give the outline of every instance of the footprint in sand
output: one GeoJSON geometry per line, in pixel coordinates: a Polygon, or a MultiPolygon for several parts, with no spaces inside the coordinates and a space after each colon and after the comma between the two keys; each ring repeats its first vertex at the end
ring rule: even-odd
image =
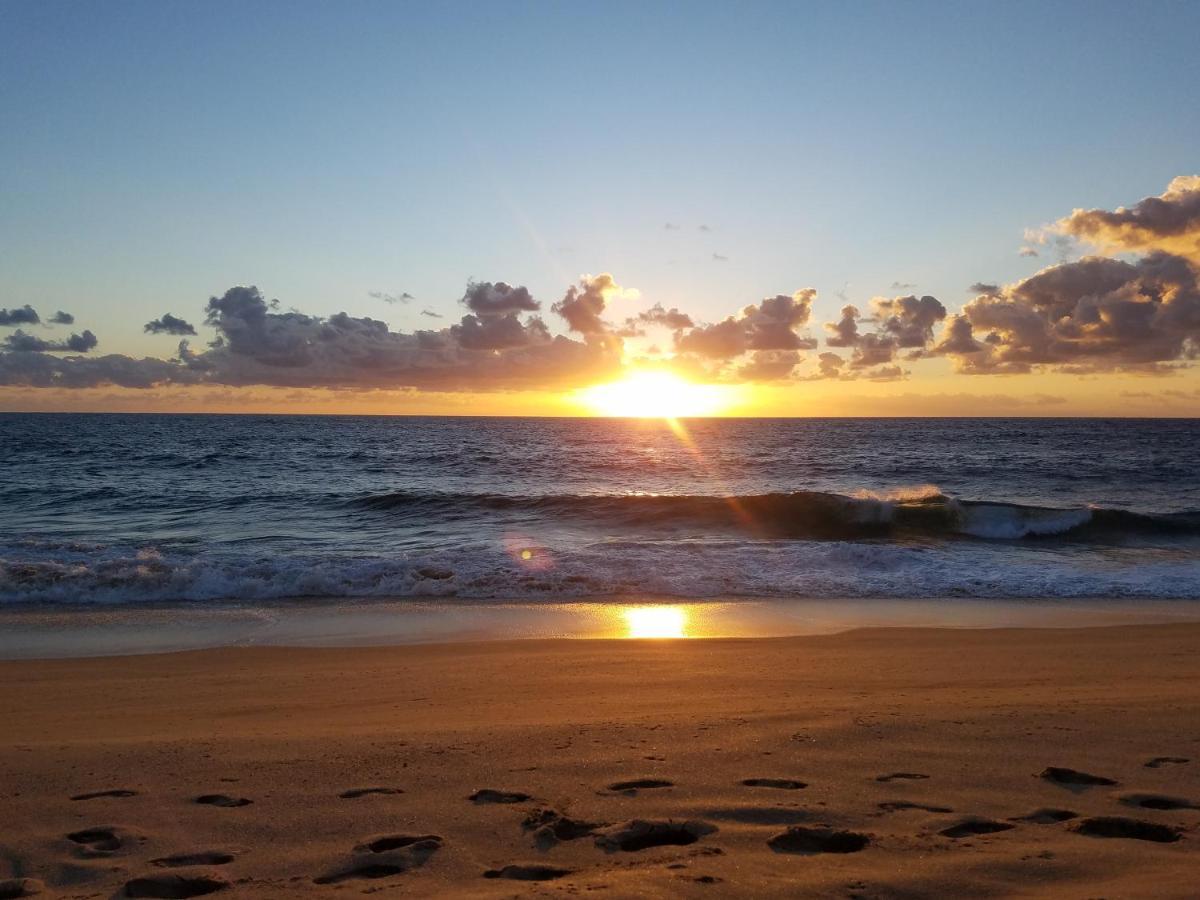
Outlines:
{"type": "Polygon", "coordinates": [[[1162,810],[1200,809],[1200,805],[1193,801],[1182,798],[1150,793],[1132,793],[1119,796],[1117,801],[1124,805],[1145,809],[1162,810]]]}
{"type": "Polygon", "coordinates": [[[573,870],[546,865],[536,864],[525,865],[511,864],[498,869],[487,870],[483,874],[483,878],[496,879],[504,879],[524,881],[551,881],[572,874],[573,870]]]}
{"type": "Polygon", "coordinates": [[[372,795],[395,795],[405,793],[402,789],[387,787],[368,787],[362,788],[351,789],[341,792],[338,796],[342,799],[354,799],[372,795]]]}
{"type": "Polygon", "coordinates": [[[571,818],[553,809],[544,808],[535,810],[528,814],[522,823],[523,830],[533,832],[535,844],[539,849],[546,850],[561,841],[569,841],[592,835],[596,830],[606,827],[606,823],[595,823],[571,818]]]}
{"type": "Polygon", "coordinates": [[[1145,763],[1143,767],[1154,768],[1158,768],[1164,765],[1185,764],[1191,761],[1189,758],[1174,756],[1164,756],[1153,758],[1145,763]]]}
{"type": "Polygon", "coordinates": [[[383,878],[401,874],[421,866],[443,846],[443,839],[436,835],[414,835],[395,834],[376,837],[359,844],[354,849],[354,853],[348,863],[312,880],[317,884],[335,884],[351,880],[383,878]]]}
{"type": "Polygon", "coordinates": [[[1037,777],[1041,778],[1063,786],[1082,788],[1094,786],[1111,786],[1119,783],[1112,779],[1068,768],[1051,766],[1044,769],[1037,777]]]}
{"type": "Polygon", "coordinates": [[[1010,823],[996,821],[980,817],[970,817],[939,831],[940,835],[956,840],[964,837],[979,836],[1007,831],[1017,827],[1010,823]]]}
{"type": "Polygon", "coordinates": [[[596,845],[608,852],[636,852],[660,846],[685,846],[697,842],[700,838],[718,831],[715,825],[696,820],[681,821],[669,820],[632,820],[598,832],[595,838],[596,845]]]}
{"type": "Polygon", "coordinates": [[[909,811],[922,811],[942,814],[954,812],[951,808],[902,800],[894,800],[881,802],[877,804],[878,808],[884,812],[909,811]]]}
{"type": "Polygon", "coordinates": [[[674,783],[667,780],[651,778],[642,778],[616,782],[607,786],[607,790],[631,796],[635,796],[640,790],[669,788],[674,787],[674,783]]]}
{"type": "Polygon", "coordinates": [[[111,789],[81,794],[70,797],[71,801],[83,801],[104,798],[126,798],[136,796],[138,792],[128,789],[111,789]]]}
{"type": "Polygon", "coordinates": [[[145,841],[144,837],[132,834],[128,829],[118,826],[98,826],[70,833],[66,836],[68,840],[78,845],[78,855],[84,858],[100,858],[112,856],[125,851],[131,844],[145,841]]]}
{"type": "Polygon", "coordinates": [[[195,804],[208,805],[223,808],[234,808],[247,806],[254,802],[250,799],[220,794],[206,794],[194,798],[195,804]]]}
{"type": "Polygon", "coordinates": [[[41,894],[44,890],[45,886],[42,881],[32,878],[12,878],[0,880],[0,900],[16,900],[41,894]]]}
{"type": "Polygon", "coordinates": [[[1171,843],[1180,840],[1181,835],[1177,829],[1167,826],[1119,816],[1089,817],[1080,821],[1072,830],[1079,834],[1093,837],[1134,839],[1162,843],[1171,843]]]}
{"type": "Polygon", "coordinates": [[[1037,824],[1052,824],[1070,820],[1078,817],[1077,813],[1069,810],[1053,808],[1040,808],[1024,816],[1014,817],[1009,821],[1037,824]]]}
{"type": "Polygon", "coordinates": [[[774,836],[767,841],[768,846],[777,853],[799,854],[808,855],[824,853],[844,854],[858,852],[866,848],[870,843],[870,837],[865,834],[822,827],[791,826],[783,833],[774,836]]]}
{"type": "Polygon", "coordinates": [[[875,780],[878,782],[889,782],[897,780],[924,780],[930,778],[930,775],[919,773],[898,772],[877,776],[875,780]]]}
{"type": "Polygon", "coordinates": [[[502,791],[490,789],[482,789],[472,794],[468,799],[477,804],[514,804],[528,801],[533,798],[526,793],[502,791]]]}
{"type": "Polygon", "coordinates": [[[150,860],[150,864],[162,868],[172,868],[211,865],[215,866],[228,864],[234,861],[236,857],[233,853],[216,850],[207,850],[187,853],[182,853],[150,860]]]}
{"type": "Polygon", "coordinates": [[[796,790],[808,787],[807,783],[798,780],[775,778],[749,778],[742,780],[741,784],[750,787],[759,787],[786,790],[796,790]]]}
{"type": "Polygon", "coordinates": [[[218,876],[201,874],[170,874],[136,878],[126,882],[122,895],[129,898],[164,898],[170,900],[177,898],[189,898],[212,894],[230,887],[230,882],[218,876]]]}

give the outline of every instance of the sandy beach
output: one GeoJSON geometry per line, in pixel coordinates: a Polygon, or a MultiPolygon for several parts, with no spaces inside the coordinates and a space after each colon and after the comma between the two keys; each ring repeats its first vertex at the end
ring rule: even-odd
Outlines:
{"type": "Polygon", "coordinates": [[[406,896],[510,896],[514,895],[915,897],[926,896],[1194,897],[1200,856],[1200,624],[1064,629],[871,629],[800,638],[649,641],[537,640],[380,647],[217,649],[156,655],[2,662],[0,873],[4,898],[35,892],[61,897],[312,896],[376,892],[406,896]]]}

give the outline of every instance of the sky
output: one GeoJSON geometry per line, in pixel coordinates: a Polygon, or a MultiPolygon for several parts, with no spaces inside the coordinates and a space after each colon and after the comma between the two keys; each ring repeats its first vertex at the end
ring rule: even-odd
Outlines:
{"type": "Polygon", "coordinates": [[[1200,381],[1189,361],[1200,346],[1200,180],[1200,53],[1200,5],[1101,3],[609,3],[71,3],[13,0],[0,11],[0,409],[587,414],[586,388],[648,369],[730,389],[725,415],[1200,415],[1200,381]]]}

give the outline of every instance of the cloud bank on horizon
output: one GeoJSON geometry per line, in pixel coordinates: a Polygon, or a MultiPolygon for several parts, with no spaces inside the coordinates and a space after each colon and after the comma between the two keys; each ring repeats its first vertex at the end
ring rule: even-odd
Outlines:
{"type": "MultiPolygon", "coordinates": [[[[253,287],[237,286],[208,301],[204,321],[216,334],[202,351],[184,339],[171,359],[90,354],[100,343],[89,329],[61,340],[47,340],[17,327],[43,324],[31,305],[0,310],[0,326],[17,328],[0,345],[0,385],[69,388],[202,385],[451,391],[563,390],[617,377],[631,365],[665,365],[701,380],[732,383],[904,379],[910,362],[947,357],[961,374],[1012,374],[1053,371],[1082,374],[1121,371],[1164,373],[1192,364],[1200,351],[1200,176],[1180,176],[1162,194],[1116,210],[1081,209],[1027,237],[1027,244],[1087,247],[1093,254],[1060,262],[1009,286],[979,281],[970,288],[977,296],[952,315],[936,297],[907,294],[872,299],[865,310],[848,303],[814,335],[811,319],[817,292],[809,287],[763,299],[718,322],[699,322],[685,311],[660,305],[612,319],[613,306],[639,300],[637,291],[620,286],[611,274],[584,275],[548,308],[561,324],[558,333],[546,323],[542,304],[526,287],[502,282],[471,282],[460,301],[466,312],[456,324],[431,330],[393,331],[385,322],[340,312],[323,318],[285,309],[253,287]],[[667,351],[638,350],[632,339],[661,335],[667,351]]],[[[193,336],[195,325],[166,312],[143,328],[148,333],[193,336]]],[[[59,310],[46,324],[73,324],[74,317],[59,310]]]]}

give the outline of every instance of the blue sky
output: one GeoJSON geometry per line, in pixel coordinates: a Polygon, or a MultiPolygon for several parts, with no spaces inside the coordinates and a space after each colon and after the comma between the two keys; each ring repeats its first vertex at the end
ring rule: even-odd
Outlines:
{"type": "Polygon", "coordinates": [[[0,248],[0,305],[66,309],[99,334],[105,351],[170,353],[171,339],[140,335],[141,324],[167,310],[197,320],[207,297],[246,283],[307,312],[371,314],[405,329],[427,324],[422,307],[455,317],[468,277],[523,283],[548,304],[579,274],[609,271],[651,301],[685,305],[699,318],[715,320],[762,296],[817,287],[814,320],[834,318],[840,289],[859,304],[904,282],[956,309],[973,281],[1015,281],[1046,263],[1017,257],[1023,229],[1059,218],[1077,206],[1113,208],[1162,191],[1173,176],[1196,171],[1200,144],[1200,3],[1036,3],[737,4],[729,3],[109,3],[8,2],[0,6],[0,248]],[[369,291],[411,292],[417,302],[393,307],[367,296],[369,291]]]}

